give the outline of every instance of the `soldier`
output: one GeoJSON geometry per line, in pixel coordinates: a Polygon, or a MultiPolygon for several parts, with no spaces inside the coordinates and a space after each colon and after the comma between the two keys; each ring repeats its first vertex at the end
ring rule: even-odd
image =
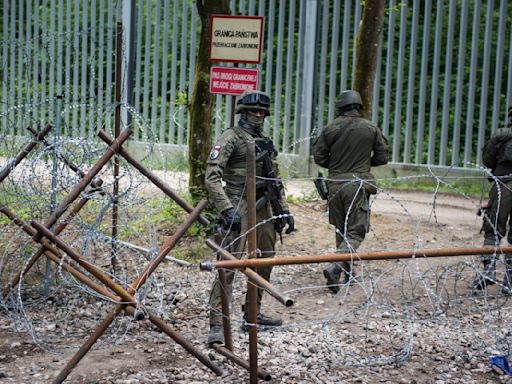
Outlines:
{"type": "MultiPolygon", "coordinates": [[[[275,253],[276,229],[280,235],[283,228],[287,223],[286,234],[291,233],[294,229],[294,220],[289,211],[281,181],[278,175],[277,163],[275,159],[277,153],[271,141],[263,131],[264,118],[269,115],[270,99],[268,95],[257,91],[248,91],[243,94],[237,103],[236,113],[240,115],[238,125],[227,130],[221,135],[211,152],[207,164],[205,183],[211,200],[220,214],[221,227],[231,232],[231,238],[237,238],[234,244],[229,247],[229,251],[237,257],[241,257],[246,245],[246,233],[248,229],[246,193],[245,189],[246,175],[246,157],[248,141],[255,140],[257,160],[256,169],[257,177],[266,176],[265,180],[259,178],[256,184],[257,212],[257,241],[258,257],[273,257],[275,253]],[[272,216],[282,215],[278,221],[268,221],[272,216]],[[269,188],[277,186],[273,191],[279,191],[272,196],[269,188]],[[264,174],[265,165],[269,165],[271,169],[266,169],[264,174]]],[[[210,330],[207,344],[224,343],[222,323],[220,284],[217,277],[213,284],[210,296],[210,330]]],[[[257,321],[258,325],[275,326],[282,326],[282,319],[264,316],[260,311],[262,290],[258,288],[258,314],[257,321]]],[[[231,297],[234,275],[233,271],[226,271],[228,296],[231,297]]],[[[257,268],[257,272],[265,279],[269,281],[272,267],[257,268]]],[[[244,321],[248,319],[248,305],[246,296],[244,311],[244,321]]]]}
{"type": "MultiPolygon", "coordinates": [[[[488,179],[493,183],[489,194],[489,201],[483,216],[484,246],[498,246],[507,232],[507,224],[512,217],[512,104],[508,110],[508,123],[506,128],[501,128],[487,141],[482,150],[482,160],[484,165],[491,169],[492,177],[488,179]]],[[[492,285],[496,283],[496,267],[497,255],[482,255],[481,258],[484,268],[482,272],[477,275],[472,287],[476,290],[485,289],[487,285],[492,285]]],[[[506,269],[502,289],[503,294],[512,294],[512,254],[504,254],[504,260],[506,269]]],[[[512,246],[512,232],[509,228],[507,239],[508,244],[512,246]]]]}
{"type": "MultiPolygon", "coordinates": [[[[376,193],[375,181],[373,176],[370,172],[372,166],[378,166],[386,164],[388,160],[388,142],[379,129],[362,116],[362,101],[359,93],[352,90],[346,90],[341,93],[335,104],[338,114],[336,118],[322,130],[314,145],[314,160],[316,164],[328,169],[329,173],[327,182],[329,197],[328,203],[329,209],[329,222],[335,226],[336,232],[336,253],[346,253],[356,251],[369,229],[370,212],[369,205],[369,196],[376,193]]],[[[341,272],[345,273],[343,284],[352,284],[354,280],[352,262],[333,262],[323,272],[327,282],[327,287],[334,293],[339,292],[341,272]]]]}

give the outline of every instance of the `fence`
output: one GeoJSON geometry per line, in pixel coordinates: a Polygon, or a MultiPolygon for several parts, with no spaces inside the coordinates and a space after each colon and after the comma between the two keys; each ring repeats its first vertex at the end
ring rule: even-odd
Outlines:
{"type": "MultiPolygon", "coordinates": [[[[507,1],[475,1],[445,0],[430,1],[390,0],[387,5],[373,101],[372,120],[380,126],[392,145],[392,161],[396,163],[467,167],[481,163],[480,149],[487,138],[505,122],[506,106],[510,104],[512,92],[512,24],[510,6],[507,1]]],[[[57,97],[62,96],[62,135],[92,138],[101,126],[111,130],[115,106],[115,50],[116,24],[122,20],[123,8],[131,1],[3,0],[1,6],[1,46],[0,126],[2,134],[24,135],[26,125],[41,126],[56,121],[57,97]]],[[[265,16],[263,62],[257,66],[261,72],[261,88],[273,97],[272,115],[268,119],[268,129],[282,153],[309,155],[312,137],[334,117],[334,100],[339,91],[350,87],[355,59],[355,40],[362,12],[361,2],[352,0],[320,0],[278,1],[234,0],[229,3],[233,14],[265,16]]],[[[189,119],[187,100],[191,97],[200,24],[195,3],[187,0],[149,0],[135,2],[133,25],[124,22],[125,36],[134,35],[133,52],[134,57],[133,100],[129,105],[134,117],[135,139],[186,147],[189,119]]],[[[213,125],[216,136],[229,125],[233,99],[229,96],[217,95],[213,125]]],[[[124,71],[123,82],[131,73],[124,71]]]]}

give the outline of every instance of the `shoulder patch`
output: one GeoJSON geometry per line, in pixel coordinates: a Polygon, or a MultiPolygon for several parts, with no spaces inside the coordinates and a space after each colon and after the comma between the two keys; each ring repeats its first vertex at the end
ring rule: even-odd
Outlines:
{"type": "Polygon", "coordinates": [[[210,153],[211,154],[209,156],[211,160],[215,160],[219,155],[221,146],[217,146],[219,145],[215,146],[214,147],[210,153]]]}

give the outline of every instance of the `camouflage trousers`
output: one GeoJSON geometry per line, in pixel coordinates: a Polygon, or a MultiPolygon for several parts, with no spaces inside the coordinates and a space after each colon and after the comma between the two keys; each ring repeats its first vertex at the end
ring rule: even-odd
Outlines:
{"type": "MultiPolygon", "coordinates": [[[[263,222],[272,216],[270,206],[267,202],[257,213],[257,230],[257,256],[262,258],[275,256],[275,251],[276,233],[274,229],[274,225],[272,221],[263,222]]],[[[236,257],[241,258],[245,255],[246,241],[246,234],[248,230],[247,209],[247,205],[243,199],[238,205],[237,210],[240,214],[242,218],[242,223],[240,235],[229,234],[222,242],[223,246],[230,245],[226,249],[236,257]]],[[[221,287],[218,274],[211,288],[209,303],[210,309],[210,325],[222,325],[221,287]]],[[[226,290],[230,303],[232,298],[233,282],[236,273],[232,270],[226,270],[226,290]]],[[[264,267],[260,268],[256,268],[256,272],[267,281],[270,279],[272,267],[264,267]]],[[[258,314],[260,309],[263,290],[258,288],[258,314]]],[[[248,297],[246,295],[244,308],[248,308],[248,297]]]]}

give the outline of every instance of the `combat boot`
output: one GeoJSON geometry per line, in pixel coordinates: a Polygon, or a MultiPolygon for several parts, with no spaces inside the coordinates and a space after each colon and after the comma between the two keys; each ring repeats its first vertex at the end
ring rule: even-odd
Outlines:
{"type": "Polygon", "coordinates": [[[340,276],[343,269],[336,263],[331,263],[328,267],[323,270],[324,277],[326,278],[326,287],[330,290],[335,294],[339,292],[340,286],[339,288],[340,282],[340,276]]]}
{"type": "Polygon", "coordinates": [[[273,318],[260,313],[257,317],[257,323],[258,325],[269,326],[280,326],[283,324],[282,319],[278,318],[273,318]]]}
{"type": "Polygon", "coordinates": [[[482,290],[486,288],[486,286],[496,284],[496,258],[491,259],[484,259],[483,262],[484,268],[481,273],[479,272],[472,285],[472,289],[477,290],[482,290]]]}
{"type": "MultiPolygon", "coordinates": [[[[261,313],[259,313],[257,317],[257,325],[266,326],[281,326],[283,323],[282,319],[278,318],[273,318],[265,315],[261,313]]],[[[248,331],[249,327],[248,315],[246,314],[245,314],[243,320],[244,318],[243,324],[242,322],[241,329],[244,331],[248,331]]]]}
{"type": "Polygon", "coordinates": [[[505,260],[506,269],[505,274],[503,281],[502,294],[512,295],[512,258],[507,257],[505,260]]]}
{"type": "Polygon", "coordinates": [[[210,325],[210,329],[207,342],[208,346],[212,346],[214,344],[224,344],[224,331],[222,326],[220,325],[210,325]]]}

